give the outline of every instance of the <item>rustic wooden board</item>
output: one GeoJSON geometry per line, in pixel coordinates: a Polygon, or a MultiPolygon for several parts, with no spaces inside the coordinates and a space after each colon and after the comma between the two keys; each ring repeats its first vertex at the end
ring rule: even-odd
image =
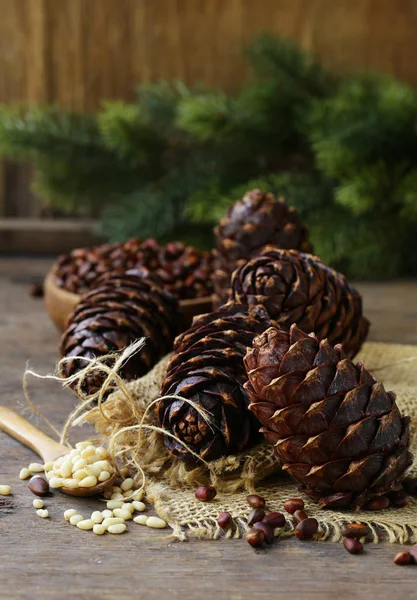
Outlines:
{"type": "MultiPolygon", "coordinates": [[[[365,599],[395,600],[415,597],[417,567],[397,567],[392,562],[393,555],[400,547],[386,544],[368,545],[363,556],[350,556],[340,544],[304,542],[293,539],[277,543],[266,550],[254,552],[243,540],[210,542],[196,541],[178,543],[159,539],[163,533],[136,526],[123,536],[95,536],[72,527],[63,520],[62,513],[67,508],[79,506],[84,515],[95,507],[95,501],[67,498],[57,493],[47,503],[52,519],[45,521],[36,516],[31,505],[33,497],[18,477],[19,469],[34,459],[34,454],[0,432],[0,482],[13,485],[13,507],[9,510],[0,508],[0,600],[56,600],[62,598],[85,600],[111,600],[115,598],[180,599],[271,599],[315,600],[319,598],[348,600],[365,599]]],[[[1,402],[29,416],[21,389],[21,377],[28,359],[35,370],[45,373],[53,371],[58,335],[44,309],[42,301],[29,298],[25,289],[28,282],[45,274],[50,263],[43,260],[0,260],[0,366],[1,402]]],[[[372,320],[371,340],[417,343],[416,282],[359,285],[365,296],[366,313],[372,320]]],[[[31,387],[34,399],[56,426],[60,427],[75,401],[72,395],[62,392],[56,384],[40,382],[31,387]]],[[[74,440],[83,438],[87,431],[77,430],[74,440]]]]}
{"type": "Polygon", "coordinates": [[[247,75],[247,66],[242,57],[242,46],[260,32],[265,30],[294,39],[304,48],[322,57],[326,64],[337,71],[348,72],[354,69],[371,69],[393,74],[417,86],[414,52],[417,30],[417,0],[279,0],[155,0],[149,1],[123,0],[0,0],[0,102],[25,101],[40,103],[56,102],[75,109],[90,110],[96,107],[103,98],[133,98],[138,83],[172,78],[235,90],[247,75]]]}

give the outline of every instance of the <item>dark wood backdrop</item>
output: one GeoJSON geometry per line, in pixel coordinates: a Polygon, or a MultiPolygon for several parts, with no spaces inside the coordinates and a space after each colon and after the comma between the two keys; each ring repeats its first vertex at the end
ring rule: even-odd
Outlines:
{"type": "MultiPolygon", "coordinates": [[[[57,103],[68,108],[85,111],[94,110],[104,98],[133,98],[137,83],[170,78],[182,79],[189,83],[198,82],[230,90],[237,88],[246,76],[246,67],[241,55],[241,46],[261,31],[266,30],[295,39],[305,48],[319,55],[329,67],[343,72],[367,68],[389,73],[417,86],[415,51],[417,39],[417,0],[0,0],[0,102],[57,103]]],[[[36,217],[41,215],[38,202],[28,194],[28,173],[24,170],[0,165],[0,217],[36,217]]]]}

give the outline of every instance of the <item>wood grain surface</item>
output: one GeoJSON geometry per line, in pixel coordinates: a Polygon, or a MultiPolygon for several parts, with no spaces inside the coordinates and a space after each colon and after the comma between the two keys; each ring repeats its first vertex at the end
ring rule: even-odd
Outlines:
{"type": "Polygon", "coordinates": [[[189,83],[199,82],[227,89],[236,89],[247,75],[247,67],[242,55],[242,46],[264,30],[294,39],[304,48],[320,56],[330,68],[346,73],[354,69],[372,69],[391,74],[417,85],[414,50],[417,33],[417,0],[292,0],[87,0],[0,0],[0,102],[25,101],[40,103],[56,102],[73,109],[90,110],[96,108],[103,98],[133,98],[136,84],[163,79],[182,79],[189,83]]]}
{"type": "MultiPolygon", "coordinates": [[[[36,458],[32,452],[0,432],[0,483],[12,484],[13,496],[0,498],[0,600],[56,600],[60,599],[105,600],[139,598],[154,599],[169,598],[182,600],[216,598],[223,600],[258,599],[299,600],[338,599],[401,600],[417,597],[417,567],[397,567],[391,560],[400,547],[386,544],[367,545],[362,556],[349,555],[341,544],[304,542],[293,539],[280,542],[265,550],[253,551],[244,540],[194,541],[179,543],[160,539],[163,533],[132,524],[128,533],[121,536],[96,536],[90,532],[83,532],[63,521],[63,510],[75,506],[85,515],[95,508],[98,501],[65,497],[57,492],[45,502],[52,518],[44,521],[35,515],[27,483],[18,479],[19,469],[36,458]]],[[[0,260],[0,366],[1,402],[30,418],[21,389],[22,374],[28,359],[32,368],[42,373],[54,371],[58,334],[47,317],[42,301],[29,298],[26,284],[45,274],[50,262],[43,260],[0,260]]],[[[358,285],[364,295],[366,313],[372,321],[371,340],[417,343],[417,282],[358,285]]],[[[61,426],[75,401],[73,396],[62,391],[56,383],[34,382],[31,388],[32,397],[57,427],[61,426]]],[[[87,430],[79,429],[73,436],[74,442],[86,436],[87,430]]],[[[44,431],[49,432],[38,419],[33,419],[44,431]]]]}

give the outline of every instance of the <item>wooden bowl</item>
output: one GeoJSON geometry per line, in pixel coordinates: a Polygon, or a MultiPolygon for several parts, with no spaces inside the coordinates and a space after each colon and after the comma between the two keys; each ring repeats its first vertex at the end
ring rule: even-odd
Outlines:
{"type": "MultiPolygon", "coordinates": [[[[46,307],[50,317],[60,331],[64,331],[69,316],[80,299],[80,295],[68,291],[56,285],[51,269],[47,275],[44,282],[44,299],[46,307]]],[[[188,328],[191,323],[194,316],[212,311],[212,296],[202,298],[181,300],[179,304],[184,317],[185,326],[188,328]]]]}

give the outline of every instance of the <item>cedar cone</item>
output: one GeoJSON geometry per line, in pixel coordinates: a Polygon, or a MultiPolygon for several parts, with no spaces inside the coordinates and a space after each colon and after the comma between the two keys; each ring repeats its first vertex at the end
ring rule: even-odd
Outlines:
{"type": "MultiPolygon", "coordinates": [[[[98,357],[121,351],[126,347],[142,337],[147,337],[146,344],[142,350],[134,355],[124,364],[120,374],[127,380],[138,378],[146,373],[167,353],[171,350],[175,336],[180,329],[181,317],[176,299],[153,279],[145,269],[129,271],[122,275],[105,276],[94,288],[81,297],[80,301],[69,318],[68,326],[61,339],[60,350],[61,357],[81,356],[87,358],[98,357]]],[[[98,372],[87,376],[84,391],[93,394],[99,390],[105,378],[104,373],[98,372]]],[[[61,376],[69,377],[88,365],[81,358],[63,363],[61,376]]]]}
{"type": "MultiPolygon", "coordinates": [[[[212,421],[208,424],[192,406],[180,399],[163,399],[159,402],[157,410],[161,426],[172,433],[205,460],[211,460],[240,451],[256,442],[259,438],[258,432],[259,426],[252,414],[247,410],[248,400],[242,385],[248,380],[243,363],[245,352],[255,336],[274,323],[262,307],[247,308],[235,303],[228,303],[215,312],[196,317],[190,329],[176,339],[174,349],[162,387],[162,395],[176,395],[190,400],[207,412],[212,421]]],[[[165,445],[175,455],[181,458],[192,459],[192,455],[176,440],[166,436],[165,445]]]]}
{"type": "Polygon", "coordinates": [[[321,339],[328,338],[331,344],[342,343],[344,350],[349,357],[353,357],[359,350],[367,335],[369,328],[369,322],[362,314],[362,300],[360,294],[346,281],[345,277],[323,263],[317,257],[292,250],[284,250],[269,246],[261,253],[236,271],[232,279],[232,300],[246,304],[263,305],[273,319],[277,321],[281,327],[289,327],[295,322],[306,334],[312,331],[321,339]]]}
{"type": "Polygon", "coordinates": [[[328,340],[319,341],[314,334],[305,334],[294,324],[290,330],[270,328],[255,339],[244,360],[249,379],[245,387],[251,401],[250,408],[263,425],[262,431],[267,441],[273,445],[284,469],[302,485],[302,489],[323,507],[340,508],[360,508],[373,498],[399,489],[402,476],[413,460],[409,448],[409,418],[401,416],[395,401],[395,393],[389,392],[369,374],[361,362],[356,364],[344,357],[341,345],[332,346],[328,340]]]}
{"type": "Polygon", "coordinates": [[[162,247],[155,239],[149,239],[142,242],[135,237],[121,244],[105,244],[91,248],[75,249],[70,253],[59,256],[53,270],[55,284],[76,294],[82,294],[89,290],[103,274],[113,274],[122,273],[133,268],[143,267],[156,274],[163,283],[165,288],[176,296],[178,300],[197,298],[212,295],[212,257],[211,253],[198,250],[181,242],[171,242],[162,247]]]}
{"type": "Polygon", "coordinates": [[[213,281],[216,294],[221,301],[226,301],[229,293],[231,275],[234,270],[258,253],[261,248],[268,244],[272,244],[285,249],[296,249],[310,253],[312,249],[308,239],[308,230],[300,222],[296,209],[287,205],[283,199],[276,199],[272,193],[263,193],[260,189],[255,189],[246,193],[243,199],[239,200],[231,207],[226,215],[215,229],[216,243],[217,248],[214,252],[214,272],[213,281]]]}

